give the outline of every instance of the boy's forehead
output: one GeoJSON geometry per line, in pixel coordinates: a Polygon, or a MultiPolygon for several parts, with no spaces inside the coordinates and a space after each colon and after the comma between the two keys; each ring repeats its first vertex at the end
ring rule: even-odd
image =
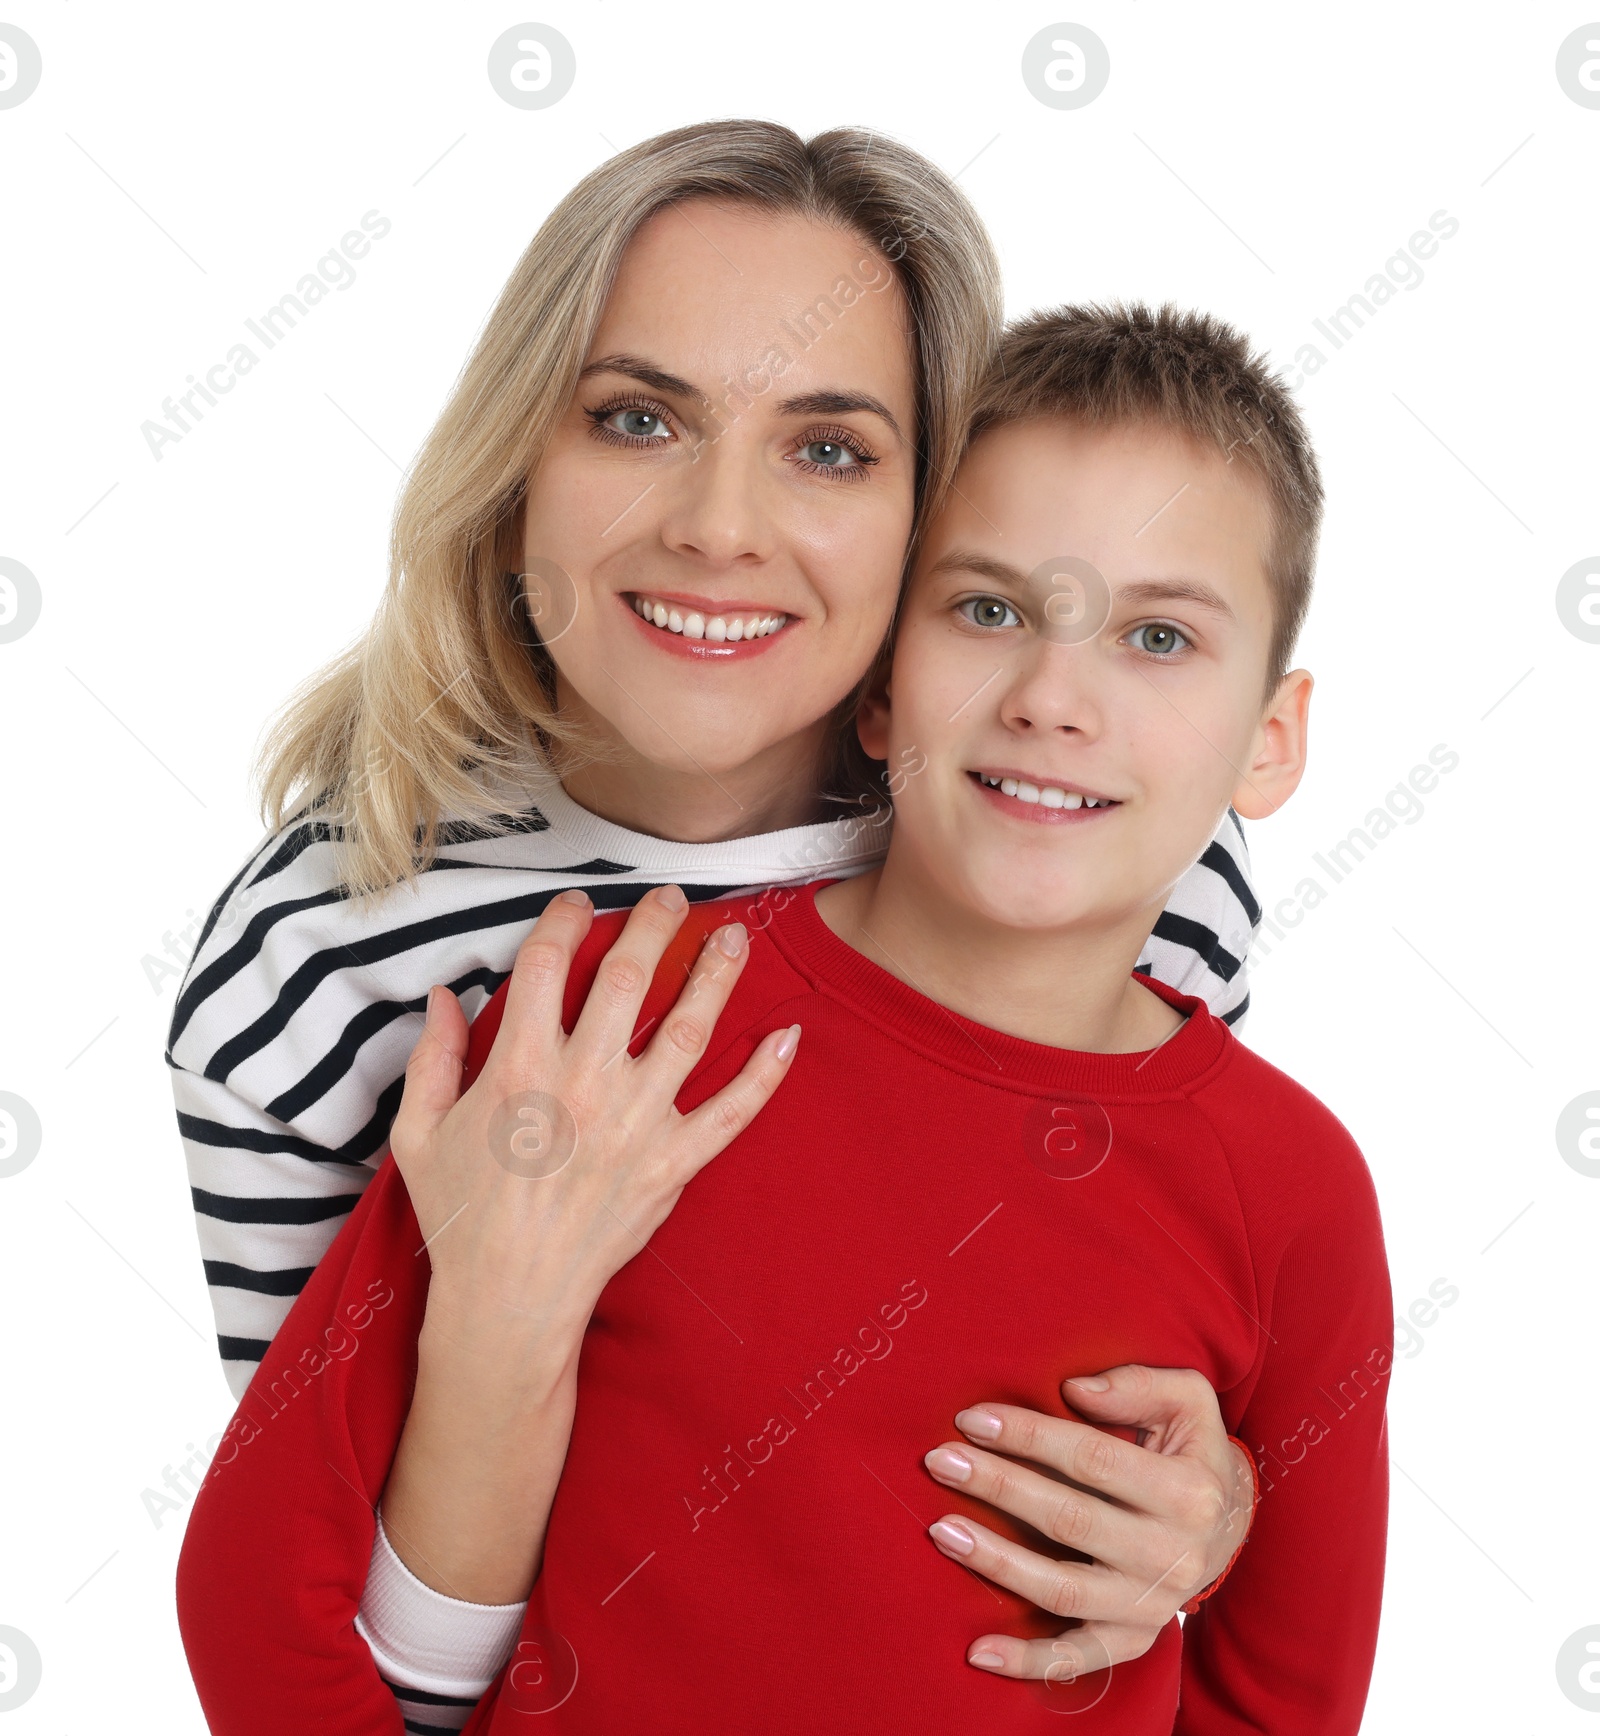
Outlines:
{"type": "Polygon", "coordinates": [[[1178,430],[1149,423],[1092,424],[1051,417],[1013,423],[981,433],[967,450],[942,509],[930,525],[918,569],[925,573],[953,548],[973,548],[1025,571],[1061,554],[1086,559],[1108,574],[1183,563],[1264,569],[1273,525],[1264,485],[1253,468],[1178,430]],[[1256,557],[1241,564],[1244,549],[1256,557]]]}

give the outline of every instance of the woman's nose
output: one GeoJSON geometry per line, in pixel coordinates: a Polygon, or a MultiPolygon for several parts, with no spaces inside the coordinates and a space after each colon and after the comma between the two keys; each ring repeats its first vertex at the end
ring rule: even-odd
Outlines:
{"type": "Polygon", "coordinates": [[[727,430],[702,440],[691,461],[679,467],[669,483],[661,484],[671,490],[660,519],[663,542],[672,550],[719,566],[771,559],[780,538],[768,479],[764,476],[756,443],[727,430]]]}

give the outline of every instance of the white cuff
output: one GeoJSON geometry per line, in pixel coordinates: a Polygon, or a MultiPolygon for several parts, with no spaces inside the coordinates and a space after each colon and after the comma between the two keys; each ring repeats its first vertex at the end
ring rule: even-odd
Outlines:
{"type": "Polygon", "coordinates": [[[380,1508],[367,1580],[355,1624],[383,1675],[396,1684],[446,1696],[477,1699],[482,1696],[512,1652],[526,1613],[527,1603],[492,1605],[468,1603],[434,1590],[411,1573],[392,1548],[383,1527],[380,1508]]]}

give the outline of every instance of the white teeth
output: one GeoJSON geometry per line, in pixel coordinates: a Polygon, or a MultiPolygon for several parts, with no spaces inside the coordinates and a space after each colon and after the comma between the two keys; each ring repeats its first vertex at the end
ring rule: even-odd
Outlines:
{"type": "Polygon", "coordinates": [[[785,625],[788,617],[782,614],[743,617],[737,616],[706,616],[694,611],[686,612],[643,596],[636,596],[633,605],[642,618],[661,628],[691,638],[733,643],[771,635],[785,625]]]}
{"type": "Polygon", "coordinates": [[[1113,805],[1109,800],[1090,798],[1058,786],[1040,786],[1010,777],[996,778],[979,772],[980,781],[989,787],[998,789],[1007,796],[1032,804],[1042,805],[1049,808],[1074,810],[1083,807],[1095,808],[1113,805]]]}

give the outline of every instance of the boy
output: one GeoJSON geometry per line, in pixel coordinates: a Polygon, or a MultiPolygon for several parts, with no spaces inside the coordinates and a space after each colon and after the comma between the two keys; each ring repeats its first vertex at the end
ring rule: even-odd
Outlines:
{"type": "MultiPolygon", "coordinates": [[[[681,1106],[714,1094],[771,1032],[799,1022],[805,1037],[774,1103],[686,1188],[675,1211],[607,1287],[584,1345],[576,1425],[518,1646],[466,1728],[503,1731],[536,1713],[562,1731],[1051,1729],[1064,1711],[1086,1732],[1355,1731],[1376,1636],[1386,1512],[1384,1402],[1393,1320],[1376,1201],[1359,1151],[1325,1108],[1239,1044],[1201,1002],[1134,973],[1168,893],[1229,809],[1264,818],[1294,791],[1303,769],[1310,676],[1286,667],[1308,594],[1321,489],[1297,412],[1238,337],[1211,320],[1168,312],[1065,309],[1014,329],[979,405],[952,501],[925,539],[900,612],[892,671],[859,717],[863,745],[895,769],[895,828],[879,871],[695,908],[675,948],[731,919],[753,932],[748,963],[681,1106]],[[1065,1626],[1037,1594],[1062,1554],[1041,1539],[1064,1477],[1015,1445],[1030,1413],[1060,1413],[1057,1374],[1127,1363],[1199,1369],[1260,1462],[1262,1495],[1249,1543],[1218,1592],[1142,1658],[1068,1682],[1013,1681],[1065,1626]],[[967,1440],[924,1454],[959,1409],[967,1440]]],[[[249,1544],[292,1497],[298,1530],[321,1539],[288,1577],[309,1631],[347,1630],[364,1580],[376,1500],[405,1408],[407,1338],[418,1322],[416,1231],[389,1165],[284,1328],[274,1359],[315,1338],[336,1303],[395,1307],[282,1414],[255,1382],[192,1519],[181,1592],[186,1638],[214,1729],[258,1727],[225,1707],[232,1635],[214,1636],[202,1598],[240,1594],[196,1552],[230,1523],[249,1544]]],[[[349,1704],[318,1704],[340,1730],[392,1728],[395,1715],[357,1641],[347,1647],[349,1704]]],[[[568,983],[568,1024],[617,925],[591,928],[568,983]]],[[[473,1026],[469,1076],[481,1066],[504,1005],[498,994],[473,1026]]]]}

